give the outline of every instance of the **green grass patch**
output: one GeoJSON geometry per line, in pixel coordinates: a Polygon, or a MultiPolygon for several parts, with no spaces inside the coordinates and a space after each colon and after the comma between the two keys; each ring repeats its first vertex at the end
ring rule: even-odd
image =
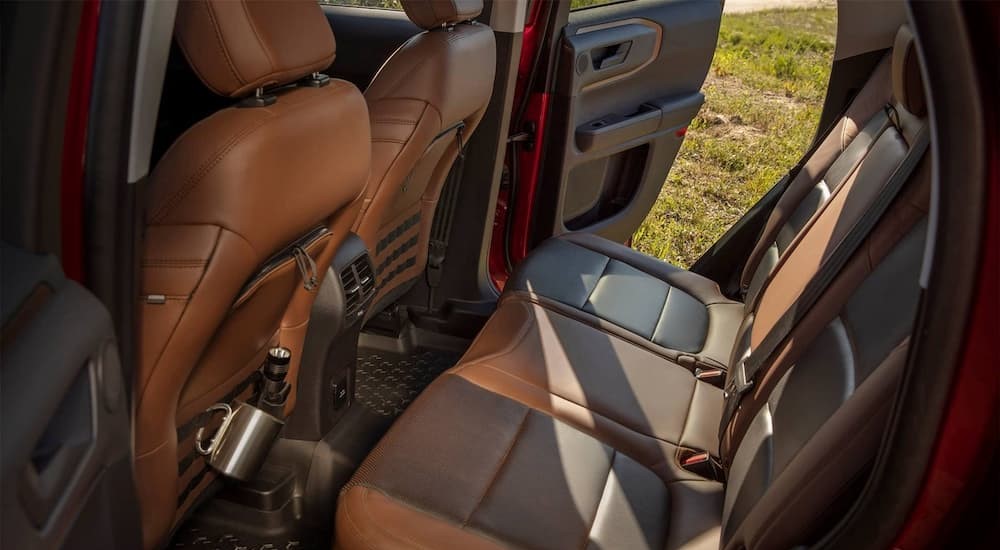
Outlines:
{"type": "Polygon", "coordinates": [[[633,239],[634,248],[680,266],[689,267],[798,160],[815,134],[829,76],[836,33],[836,13],[834,8],[771,11],[723,16],[718,46],[704,90],[707,102],[690,126],[685,141],[656,203],[633,239]]]}

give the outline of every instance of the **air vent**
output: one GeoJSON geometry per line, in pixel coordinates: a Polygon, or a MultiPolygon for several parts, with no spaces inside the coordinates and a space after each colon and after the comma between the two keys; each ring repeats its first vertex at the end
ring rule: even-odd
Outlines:
{"type": "Polygon", "coordinates": [[[345,297],[345,318],[352,321],[364,315],[365,309],[375,292],[375,283],[373,270],[368,254],[363,254],[354,260],[339,273],[345,297]]]}

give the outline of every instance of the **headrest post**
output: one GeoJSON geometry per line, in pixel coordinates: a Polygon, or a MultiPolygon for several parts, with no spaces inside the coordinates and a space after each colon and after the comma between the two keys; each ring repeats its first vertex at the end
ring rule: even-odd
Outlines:
{"type": "Polygon", "coordinates": [[[270,94],[265,94],[263,87],[259,87],[254,90],[253,96],[248,97],[240,101],[236,106],[243,108],[251,108],[268,106],[274,104],[277,100],[277,96],[270,94]]]}
{"type": "Polygon", "coordinates": [[[318,72],[313,72],[309,77],[305,78],[302,82],[303,85],[316,88],[320,88],[330,84],[331,79],[328,75],[318,72]]]}

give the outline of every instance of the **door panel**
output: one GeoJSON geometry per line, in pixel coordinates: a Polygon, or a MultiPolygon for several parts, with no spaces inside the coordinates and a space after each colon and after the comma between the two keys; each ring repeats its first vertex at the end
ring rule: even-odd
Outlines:
{"type": "Polygon", "coordinates": [[[2,282],[3,325],[0,343],[3,359],[0,383],[2,390],[2,547],[7,548],[133,548],[141,539],[131,465],[131,435],[128,400],[111,319],[103,305],[80,285],[65,278],[57,261],[51,256],[36,255],[2,244],[2,282]]]}
{"type": "Polygon", "coordinates": [[[666,0],[633,0],[625,2],[572,12],[561,37],[545,173],[549,194],[543,198],[543,211],[550,213],[538,236],[573,231],[593,232],[620,242],[627,241],[651,209],[684,138],[687,127],[705,100],[700,90],[714,55],[721,15],[721,3],[712,1],[666,0]]]}

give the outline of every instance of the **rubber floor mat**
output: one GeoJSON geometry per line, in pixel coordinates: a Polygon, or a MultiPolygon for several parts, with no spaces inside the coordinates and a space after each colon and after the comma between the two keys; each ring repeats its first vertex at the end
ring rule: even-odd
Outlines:
{"type": "Polygon", "coordinates": [[[302,540],[294,539],[290,540],[286,537],[278,538],[255,537],[244,534],[227,533],[222,529],[207,527],[184,526],[175,535],[168,548],[175,549],[224,550],[316,550],[329,547],[329,543],[324,545],[314,540],[302,540]]]}
{"type": "Polygon", "coordinates": [[[357,401],[377,414],[390,417],[399,415],[437,376],[457,363],[461,354],[421,348],[411,355],[403,355],[368,349],[359,347],[355,397],[357,401]]]}

